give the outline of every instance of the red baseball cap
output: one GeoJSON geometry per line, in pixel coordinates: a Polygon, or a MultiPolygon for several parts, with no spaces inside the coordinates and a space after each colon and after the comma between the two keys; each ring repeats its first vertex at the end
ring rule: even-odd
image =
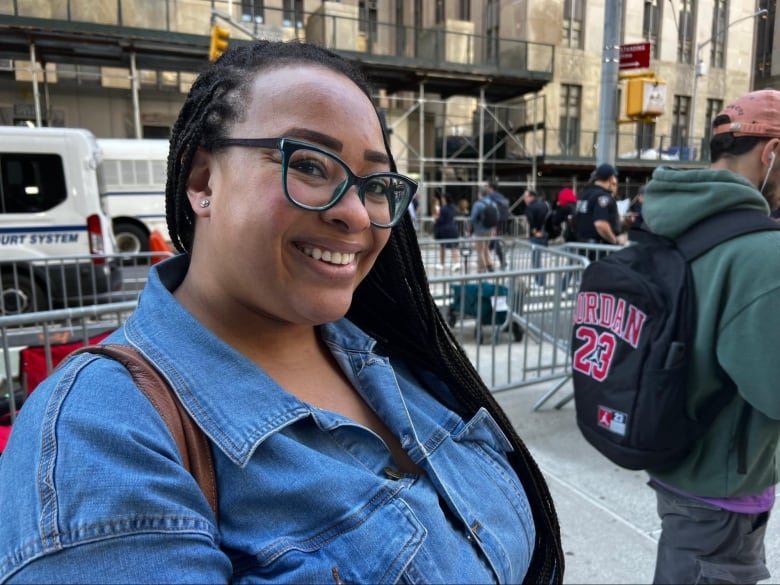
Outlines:
{"type": "Polygon", "coordinates": [[[557,201],[559,205],[566,205],[577,202],[577,197],[575,193],[572,188],[565,187],[559,191],[557,197],[557,201]]]}
{"type": "Polygon", "coordinates": [[[780,91],[769,89],[765,89],[749,93],[740,97],[723,109],[716,117],[727,116],[730,121],[713,127],[713,135],[725,133],[733,133],[734,137],[749,136],[772,138],[780,138],[780,91]]]}

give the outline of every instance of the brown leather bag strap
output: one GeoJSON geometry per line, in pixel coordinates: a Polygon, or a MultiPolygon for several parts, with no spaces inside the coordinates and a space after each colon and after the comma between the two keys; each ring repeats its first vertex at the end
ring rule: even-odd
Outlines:
{"type": "Polygon", "coordinates": [[[174,438],[183,461],[183,465],[196,480],[209,503],[218,522],[219,519],[216,480],[213,461],[208,438],[194,422],[171,388],[152,365],[133,347],[121,344],[87,345],[69,354],[88,353],[103,355],[117,361],[126,367],[135,383],[156,409],[168,427],[174,438]]]}

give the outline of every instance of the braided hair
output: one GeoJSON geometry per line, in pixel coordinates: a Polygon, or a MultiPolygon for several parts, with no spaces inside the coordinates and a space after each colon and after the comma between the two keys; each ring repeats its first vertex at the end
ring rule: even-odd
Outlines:
{"type": "MultiPolygon", "coordinates": [[[[406,213],[401,222],[393,228],[388,242],[378,257],[373,268],[356,290],[347,317],[379,342],[390,355],[435,374],[449,387],[461,413],[469,417],[483,407],[489,411],[516,447],[509,457],[528,495],[537,529],[537,540],[527,580],[550,582],[562,579],[563,562],[557,521],[549,493],[536,464],[444,320],[431,295],[415,230],[410,215],[406,213]]],[[[200,147],[211,150],[211,145],[244,116],[252,85],[259,72],[295,64],[317,65],[345,75],[373,102],[370,84],[359,69],[335,53],[312,44],[299,42],[260,41],[231,49],[204,70],[193,84],[172,131],[166,190],[166,212],[171,240],[179,251],[187,253],[191,250],[194,232],[194,221],[186,191],[194,153],[200,147]]],[[[377,112],[392,170],[397,170],[389,146],[389,137],[381,117],[377,112]]]]}

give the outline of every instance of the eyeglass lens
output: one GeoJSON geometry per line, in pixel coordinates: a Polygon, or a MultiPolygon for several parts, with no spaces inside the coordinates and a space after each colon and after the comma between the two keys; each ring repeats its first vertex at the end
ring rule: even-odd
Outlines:
{"type": "MultiPolygon", "coordinates": [[[[287,155],[286,189],[289,197],[299,204],[313,208],[324,208],[338,197],[350,186],[348,171],[339,160],[323,152],[302,148],[298,148],[287,155]]],[[[402,203],[407,199],[410,186],[392,174],[376,173],[367,180],[361,181],[360,194],[369,217],[372,222],[379,225],[388,225],[402,215],[405,210],[402,203]]]]}

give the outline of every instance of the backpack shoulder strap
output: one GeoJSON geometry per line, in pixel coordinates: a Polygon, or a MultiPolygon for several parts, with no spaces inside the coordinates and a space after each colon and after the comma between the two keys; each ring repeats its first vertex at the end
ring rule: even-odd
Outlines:
{"type": "Polygon", "coordinates": [[[691,261],[717,245],[738,236],[753,232],[780,229],[780,224],[760,211],[743,209],[723,212],[708,217],[695,224],[682,235],[675,240],[676,246],[687,260],[691,261]]]}
{"type": "Polygon", "coordinates": [[[89,353],[103,355],[121,363],[128,371],[139,388],[157,410],[169,429],[174,438],[182,458],[184,467],[196,479],[218,521],[218,506],[216,480],[213,461],[207,437],[195,423],[169,386],[154,367],[133,347],[121,344],[103,344],[85,346],[74,351],[70,354],[89,353]]]}

